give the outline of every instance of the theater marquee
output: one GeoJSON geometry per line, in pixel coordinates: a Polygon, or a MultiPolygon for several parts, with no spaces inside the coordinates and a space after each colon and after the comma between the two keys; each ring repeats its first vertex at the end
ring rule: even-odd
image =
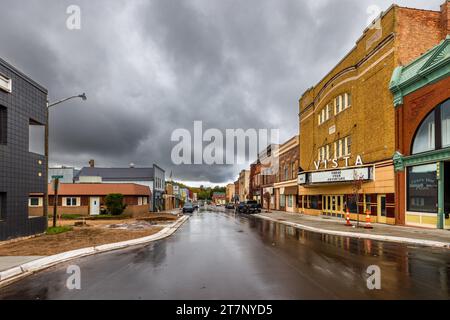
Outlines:
{"type": "Polygon", "coordinates": [[[301,185],[319,184],[328,183],[339,183],[352,182],[356,180],[361,180],[365,181],[373,179],[373,166],[367,166],[369,167],[364,167],[341,169],[337,170],[309,172],[305,173],[300,173],[298,177],[298,184],[301,185]]]}

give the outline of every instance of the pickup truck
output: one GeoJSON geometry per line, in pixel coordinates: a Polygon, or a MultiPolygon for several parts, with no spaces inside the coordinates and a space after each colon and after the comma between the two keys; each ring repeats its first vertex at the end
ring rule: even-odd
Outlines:
{"type": "Polygon", "coordinates": [[[250,214],[255,213],[260,213],[261,211],[261,205],[256,201],[248,201],[244,202],[240,202],[236,207],[236,212],[241,213],[246,213],[250,214]]]}

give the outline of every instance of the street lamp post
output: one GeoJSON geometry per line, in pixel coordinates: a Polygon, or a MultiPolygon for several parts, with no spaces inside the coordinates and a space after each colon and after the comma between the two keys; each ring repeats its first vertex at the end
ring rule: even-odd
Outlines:
{"type": "MultiPolygon", "coordinates": [[[[45,133],[45,153],[47,160],[46,181],[48,181],[48,172],[49,150],[49,112],[47,112],[47,123],[45,133]]],[[[49,110],[53,107],[60,104],[72,99],[80,98],[84,101],[86,101],[87,97],[85,93],[81,93],[83,94],[73,96],[59,100],[55,102],[51,103],[47,100],[47,109],[49,110]]],[[[55,195],[54,199],[53,222],[53,227],[56,227],[57,205],[58,197],[57,197],[59,182],[59,177],[54,180],[55,186],[54,184],[55,195]]],[[[48,220],[48,191],[46,194],[44,207],[45,215],[48,220]]]]}

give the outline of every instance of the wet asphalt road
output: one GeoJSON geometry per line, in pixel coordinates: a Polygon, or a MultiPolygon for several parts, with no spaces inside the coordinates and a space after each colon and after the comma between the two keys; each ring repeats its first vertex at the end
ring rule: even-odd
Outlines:
{"type": "Polygon", "coordinates": [[[232,212],[201,211],[196,213],[171,237],[145,246],[96,255],[62,264],[24,279],[0,290],[0,299],[372,299],[449,299],[450,250],[422,248],[399,244],[355,239],[312,233],[248,216],[236,215],[232,212]],[[81,270],[81,290],[68,290],[65,285],[68,276],[66,272],[68,265],[77,264],[81,270]],[[369,290],[366,285],[367,271],[369,265],[378,265],[381,269],[382,290],[369,290]]]}

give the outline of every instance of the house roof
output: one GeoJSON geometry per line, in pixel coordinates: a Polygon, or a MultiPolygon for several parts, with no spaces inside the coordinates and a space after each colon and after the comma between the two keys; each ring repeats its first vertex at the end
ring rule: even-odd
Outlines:
{"type": "Polygon", "coordinates": [[[427,85],[438,81],[449,76],[450,76],[450,35],[447,35],[446,39],[436,46],[407,65],[405,66],[400,66],[396,68],[391,79],[390,88],[394,95],[394,105],[397,106],[403,104],[403,97],[427,85]]]}
{"type": "Polygon", "coordinates": [[[213,192],[213,197],[225,197],[226,194],[223,192],[213,192]]]}
{"type": "Polygon", "coordinates": [[[154,181],[154,168],[110,168],[88,167],[82,168],[77,177],[84,176],[95,176],[102,177],[103,181],[154,181]]]}
{"type": "MultiPolygon", "coordinates": [[[[100,183],[84,183],[80,184],[59,184],[58,195],[65,196],[103,196],[114,193],[119,193],[123,195],[130,196],[136,195],[137,196],[146,196],[151,195],[150,187],[131,183],[122,184],[120,183],[108,183],[104,184],[100,183]]],[[[50,183],[48,186],[48,195],[54,195],[53,184],[50,183]]]]}

